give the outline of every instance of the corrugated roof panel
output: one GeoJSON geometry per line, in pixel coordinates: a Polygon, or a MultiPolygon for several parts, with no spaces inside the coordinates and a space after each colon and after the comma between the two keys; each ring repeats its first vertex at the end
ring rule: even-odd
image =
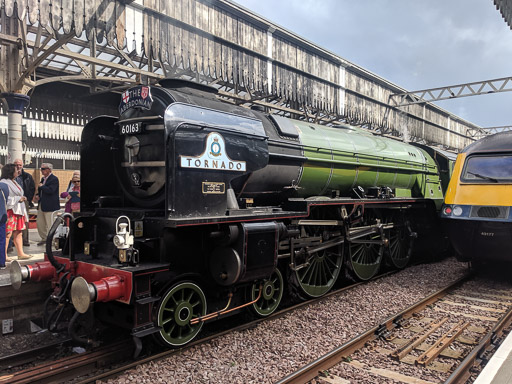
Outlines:
{"type": "Polygon", "coordinates": [[[510,28],[512,29],[512,0],[493,0],[494,3],[496,7],[500,12],[503,18],[509,27],[510,28]]]}

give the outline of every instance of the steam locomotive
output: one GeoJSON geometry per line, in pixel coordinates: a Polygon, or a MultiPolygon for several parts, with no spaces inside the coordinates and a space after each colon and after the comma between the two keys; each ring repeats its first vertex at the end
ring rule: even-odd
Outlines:
{"type": "Polygon", "coordinates": [[[286,290],[293,298],[304,299],[322,296],[332,288],[341,274],[364,280],[372,278],[384,263],[400,268],[405,267],[411,258],[413,243],[432,244],[438,229],[436,220],[446,186],[442,173],[448,171],[446,158],[431,148],[415,146],[378,136],[348,125],[330,127],[268,114],[219,100],[216,88],[180,80],[167,79],[154,86],[137,86],[124,91],[119,107],[120,117],[101,116],[92,120],[83,129],[81,152],[81,212],[73,216],[63,215],[54,222],[47,240],[45,262],[22,266],[14,261],[11,271],[12,285],[19,289],[24,281],[51,280],[55,289],[48,301],[48,324],[52,327],[65,319],[62,308],[67,307],[76,312],[66,321],[71,334],[76,336],[75,321],[86,313],[100,320],[130,330],[135,340],[151,335],[166,346],[179,346],[189,342],[199,333],[204,323],[250,308],[257,316],[267,316],[277,309],[286,290]],[[63,230],[64,221],[69,221],[69,229],[63,230]]]}

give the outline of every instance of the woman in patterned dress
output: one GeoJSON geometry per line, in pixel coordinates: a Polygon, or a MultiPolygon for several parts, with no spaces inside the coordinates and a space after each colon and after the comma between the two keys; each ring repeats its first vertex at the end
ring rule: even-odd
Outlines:
{"type": "MultiPolygon", "coordinates": [[[[26,228],[26,224],[28,221],[28,214],[24,202],[26,199],[22,188],[15,180],[18,175],[18,170],[14,164],[6,164],[1,171],[1,178],[0,182],[6,184],[9,189],[9,195],[7,201],[7,215],[8,217],[6,225],[6,249],[12,235],[14,245],[16,248],[18,256],[18,260],[23,260],[30,259],[32,256],[25,253],[23,249],[22,236],[22,231],[26,228]]],[[[8,257],[6,259],[7,262],[12,261],[12,259],[8,257]]]]}

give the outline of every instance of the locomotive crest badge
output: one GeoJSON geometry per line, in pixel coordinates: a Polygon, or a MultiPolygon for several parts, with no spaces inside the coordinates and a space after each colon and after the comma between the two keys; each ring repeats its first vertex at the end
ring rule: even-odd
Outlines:
{"type": "Polygon", "coordinates": [[[151,109],[153,99],[151,94],[151,90],[149,86],[138,86],[129,89],[122,93],[121,102],[119,106],[119,113],[122,114],[127,110],[133,108],[151,109]]]}
{"type": "Polygon", "coordinates": [[[182,168],[191,168],[226,171],[233,171],[246,172],[246,161],[238,161],[230,159],[226,152],[224,138],[218,132],[212,132],[207,136],[205,148],[204,152],[199,156],[180,156],[180,164],[182,168]]]}
{"type": "Polygon", "coordinates": [[[221,146],[220,146],[218,138],[214,138],[213,142],[211,145],[211,150],[210,154],[215,157],[221,156],[221,146]]]}

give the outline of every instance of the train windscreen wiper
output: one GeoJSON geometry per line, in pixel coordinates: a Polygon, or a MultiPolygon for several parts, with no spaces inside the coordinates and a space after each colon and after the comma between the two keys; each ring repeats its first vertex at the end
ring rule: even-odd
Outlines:
{"type": "Polygon", "coordinates": [[[498,180],[494,178],[487,176],[486,176],[476,173],[469,171],[467,171],[467,173],[482,179],[488,180],[495,183],[498,183],[498,180]]]}

